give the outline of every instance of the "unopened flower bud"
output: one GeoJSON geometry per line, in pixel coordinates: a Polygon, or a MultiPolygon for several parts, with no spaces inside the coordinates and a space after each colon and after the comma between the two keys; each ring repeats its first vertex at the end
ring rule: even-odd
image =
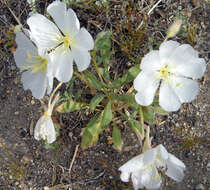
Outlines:
{"type": "Polygon", "coordinates": [[[176,20],[169,28],[167,34],[167,38],[166,36],[167,39],[170,38],[174,37],[179,31],[181,27],[182,23],[182,22],[181,18],[180,20],[176,20]]]}

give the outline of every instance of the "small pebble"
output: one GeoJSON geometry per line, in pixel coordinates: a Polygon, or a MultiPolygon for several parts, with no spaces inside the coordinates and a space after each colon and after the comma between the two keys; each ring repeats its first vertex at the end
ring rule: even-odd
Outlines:
{"type": "Polygon", "coordinates": [[[35,102],[32,98],[31,103],[33,106],[35,103],[35,102]]]}
{"type": "Polygon", "coordinates": [[[25,163],[23,164],[28,164],[32,161],[33,161],[31,157],[29,156],[24,155],[21,160],[21,162],[25,163]]]}
{"type": "Polygon", "coordinates": [[[19,112],[17,111],[13,113],[16,115],[19,115],[19,112]]]}
{"type": "Polygon", "coordinates": [[[19,182],[15,182],[16,187],[18,184],[19,186],[19,182]]]}

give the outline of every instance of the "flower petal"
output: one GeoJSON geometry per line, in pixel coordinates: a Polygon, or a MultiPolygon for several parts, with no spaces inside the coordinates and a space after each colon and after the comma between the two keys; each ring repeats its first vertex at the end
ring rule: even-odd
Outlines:
{"type": "Polygon", "coordinates": [[[81,28],[81,29],[78,33],[74,38],[76,48],[80,48],[88,50],[92,50],[94,47],[94,41],[92,37],[88,31],[84,28],[81,28]]]}
{"type": "Polygon", "coordinates": [[[69,49],[66,53],[61,53],[63,47],[61,46],[57,48],[56,49],[52,54],[54,58],[53,64],[50,65],[49,72],[51,72],[53,76],[55,76],[59,81],[63,82],[67,82],[72,78],[73,72],[73,58],[69,49]]]}
{"type": "Polygon", "coordinates": [[[202,77],[204,74],[206,68],[206,64],[204,59],[200,58],[193,58],[190,60],[186,61],[182,60],[177,60],[180,58],[177,58],[176,63],[179,62],[179,64],[176,64],[176,66],[174,70],[174,73],[178,74],[182,76],[189,77],[197,79],[202,77]]]}
{"type": "Polygon", "coordinates": [[[66,31],[68,34],[69,32],[72,38],[78,33],[80,28],[80,24],[75,12],[71,9],[68,9],[67,12],[67,16],[65,18],[65,30],[63,31],[65,35],[66,31]]]}
{"type": "MultiPolygon", "coordinates": [[[[18,47],[17,48],[14,54],[14,58],[17,65],[21,70],[22,68],[22,67],[28,64],[26,60],[28,59],[27,54],[28,51],[31,55],[36,55],[37,53],[36,47],[32,44],[32,42],[27,38],[23,32],[18,32],[16,35],[16,42],[18,47]]],[[[34,63],[30,64],[33,65],[33,64],[34,63]]]]}
{"type": "Polygon", "coordinates": [[[139,74],[134,81],[134,87],[138,92],[135,97],[136,100],[138,104],[145,106],[146,106],[150,105],[153,101],[155,94],[156,91],[159,85],[159,83],[160,81],[156,79],[155,74],[155,73],[142,70],[139,74]]]}
{"type": "Polygon", "coordinates": [[[29,38],[29,34],[27,29],[24,29],[25,33],[26,31],[26,35],[23,33],[24,32],[19,32],[16,34],[16,38],[15,38],[17,46],[19,47],[17,48],[21,48],[26,50],[30,50],[31,52],[35,52],[35,53],[37,52],[36,48],[33,44],[31,40],[29,38]],[[28,37],[26,36],[28,34],[28,37]]]}
{"type": "Polygon", "coordinates": [[[72,50],[72,55],[74,59],[77,66],[79,72],[81,72],[88,68],[88,67],[90,64],[91,57],[89,52],[87,50],[77,49],[79,48],[75,48],[73,49],[72,50]]]}
{"type": "Polygon", "coordinates": [[[142,165],[143,167],[142,155],[143,154],[136,156],[127,162],[118,169],[123,173],[127,173],[131,174],[130,173],[135,171],[141,169],[142,165]]]}
{"type": "Polygon", "coordinates": [[[60,31],[58,29],[55,24],[42,15],[40,14],[35,14],[33,15],[27,19],[27,23],[29,26],[31,31],[30,35],[31,39],[34,39],[37,44],[38,48],[46,50],[49,50],[50,48],[54,48],[58,45],[59,41],[59,38],[61,35],[60,31]]]}
{"type": "Polygon", "coordinates": [[[47,94],[50,94],[53,88],[53,78],[55,77],[51,76],[48,76],[48,81],[47,90],[47,94]]]}
{"type": "Polygon", "coordinates": [[[148,189],[159,189],[161,185],[162,181],[160,175],[159,175],[157,170],[156,167],[152,167],[151,165],[151,168],[148,168],[146,169],[142,172],[143,174],[141,178],[141,182],[145,188],[146,187],[148,189]]]}
{"type": "Polygon", "coordinates": [[[47,78],[43,73],[39,72],[32,73],[31,70],[29,70],[24,72],[23,72],[21,80],[23,84],[24,90],[30,89],[32,93],[32,94],[35,98],[40,99],[44,96],[47,86],[47,78]]]}
{"type": "Polygon", "coordinates": [[[178,46],[179,48],[180,43],[179,43],[175,41],[170,40],[165,42],[164,42],[160,45],[159,52],[160,57],[161,61],[165,62],[169,60],[170,57],[173,53],[178,46]]]}
{"type": "Polygon", "coordinates": [[[187,78],[181,77],[172,77],[172,82],[173,80],[172,87],[173,89],[176,94],[181,102],[181,103],[186,102],[190,102],[195,99],[195,98],[198,93],[198,84],[197,82],[187,78]]]}
{"type": "Polygon", "coordinates": [[[172,111],[176,111],[180,108],[181,104],[180,100],[179,99],[173,90],[168,82],[166,82],[162,81],[162,83],[160,87],[159,99],[159,103],[161,107],[165,110],[170,112],[172,111]]]}
{"type": "Polygon", "coordinates": [[[139,170],[137,171],[132,173],[131,177],[134,189],[137,190],[140,188],[144,188],[143,184],[141,183],[142,177],[144,174],[144,172],[143,174],[144,170],[139,170]]]}
{"type": "Polygon", "coordinates": [[[154,50],[150,52],[144,56],[141,62],[140,68],[142,69],[140,70],[147,71],[145,70],[150,71],[156,71],[160,69],[161,68],[161,64],[160,60],[159,51],[155,50],[154,50]]]}
{"type": "Polygon", "coordinates": [[[49,144],[54,142],[56,139],[56,133],[53,122],[51,118],[52,117],[48,117],[47,121],[46,122],[46,126],[47,126],[45,131],[47,135],[47,141],[49,144]]]}
{"type": "Polygon", "coordinates": [[[150,149],[146,151],[143,155],[143,164],[145,165],[149,165],[154,163],[156,159],[156,155],[157,153],[156,149],[152,148],[154,149],[150,149]]]}
{"type": "Polygon", "coordinates": [[[159,155],[160,155],[163,160],[167,160],[168,158],[169,153],[167,151],[163,145],[161,144],[156,147],[157,150],[159,155]]]}
{"type": "Polygon", "coordinates": [[[65,28],[65,24],[64,20],[65,22],[66,12],[66,4],[63,2],[58,1],[54,1],[54,2],[50,4],[47,8],[47,11],[51,16],[56,24],[60,29],[61,30],[63,31],[65,28]]]}
{"type": "Polygon", "coordinates": [[[130,173],[129,173],[125,171],[123,171],[120,176],[121,180],[124,182],[129,182],[130,177],[130,173]]]}
{"type": "Polygon", "coordinates": [[[34,138],[37,140],[41,140],[42,138],[40,135],[40,129],[45,120],[45,117],[40,117],[40,119],[38,120],[34,129],[34,138]]]}
{"type": "Polygon", "coordinates": [[[183,44],[176,49],[170,58],[171,62],[172,65],[173,63],[174,68],[174,73],[184,76],[194,78],[201,78],[203,75],[205,71],[206,67],[205,60],[201,58],[198,57],[198,52],[191,47],[191,46],[187,44],[183,44]]]}
{"type": "Polygon", "coordinates": [[[184,177],[184,173],[185,167],[184,163],[174,156],[175,155],[169,154],[169,158],[166,163],[167,164],[167,168],[166,175],[178,182],[182,181],[184,177]]]}
{"type": "Polygon", "coordinates": [[[180,160],[172,154],[169,153],[169,160],[167,160],[171,163],[170,164],[176,165],[176,166],[181,168],[184,169],[186,168],[185,164],[180,160]]]}

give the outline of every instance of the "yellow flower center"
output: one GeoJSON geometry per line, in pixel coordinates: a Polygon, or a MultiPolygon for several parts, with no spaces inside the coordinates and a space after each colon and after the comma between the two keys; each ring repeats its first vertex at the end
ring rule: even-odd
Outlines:
{"type": "Polygon", "coordinates": [[[168,79],[170,74],[170,71],[167,65],[163,67],[159,70],[159,77],[162,79],[168,79]]]}
{"type": "Polygon", "coordinates": [[[27,60],[25,60],[29,63],[35,63],[35,64],[24,66],[22,68],[23,70],[28,69],[32,69],[32,73],[38,72],[45,73],[47,68],[48,61],[47,59],[40,56],[39,55],[33,56],[28,52],[27,53],[27,60]]]}
{"type": "MultiPolygon", "coordinates": [[[[156,166],[155,167],[155,163],[153,163],[149,165],[143,165],[143,168],[147,171],[145,172],[150,174],[148,175],[151,175],[153,170],[156,166]]],[[[151,177],[155,180],[156,180],[160,179],[160,176],[158,172],[156,172],[156,174],[151,177]]]]}
{"type": "Polygon", "coordinates": [[[64,45],[64,49],[66,50],[70,48],[72,48],[73,44],[74,46],[74,41],[69,34],[65,34],[67,35],[61,37],[60,39],[60,43],[63,43],[64,45]]]}

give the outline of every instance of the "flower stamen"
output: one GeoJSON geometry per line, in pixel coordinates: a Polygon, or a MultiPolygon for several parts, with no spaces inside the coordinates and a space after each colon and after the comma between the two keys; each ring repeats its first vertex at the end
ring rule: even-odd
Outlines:
{"type": "Polygon", "coordinates": [[[61,37],[60,40],[61,43],[64,44],[64,48],[65,50],[69,48],[71,49],[74,43],[74,41],[69,34],[65,34],[67,35],[61,37]]]}
{"type": "Polygon", "coordinates": [[[31,69],[33,70],[31,72],[33,73],[38,72],[45,73],[47,68],[48,60],[38,55],[36,56],[32,56],[28,51],[27,53],[27,57],[26,62],[31,63],[36,63],[32,65],[22,66],[23,71],[24,70],[31,69]]]}

